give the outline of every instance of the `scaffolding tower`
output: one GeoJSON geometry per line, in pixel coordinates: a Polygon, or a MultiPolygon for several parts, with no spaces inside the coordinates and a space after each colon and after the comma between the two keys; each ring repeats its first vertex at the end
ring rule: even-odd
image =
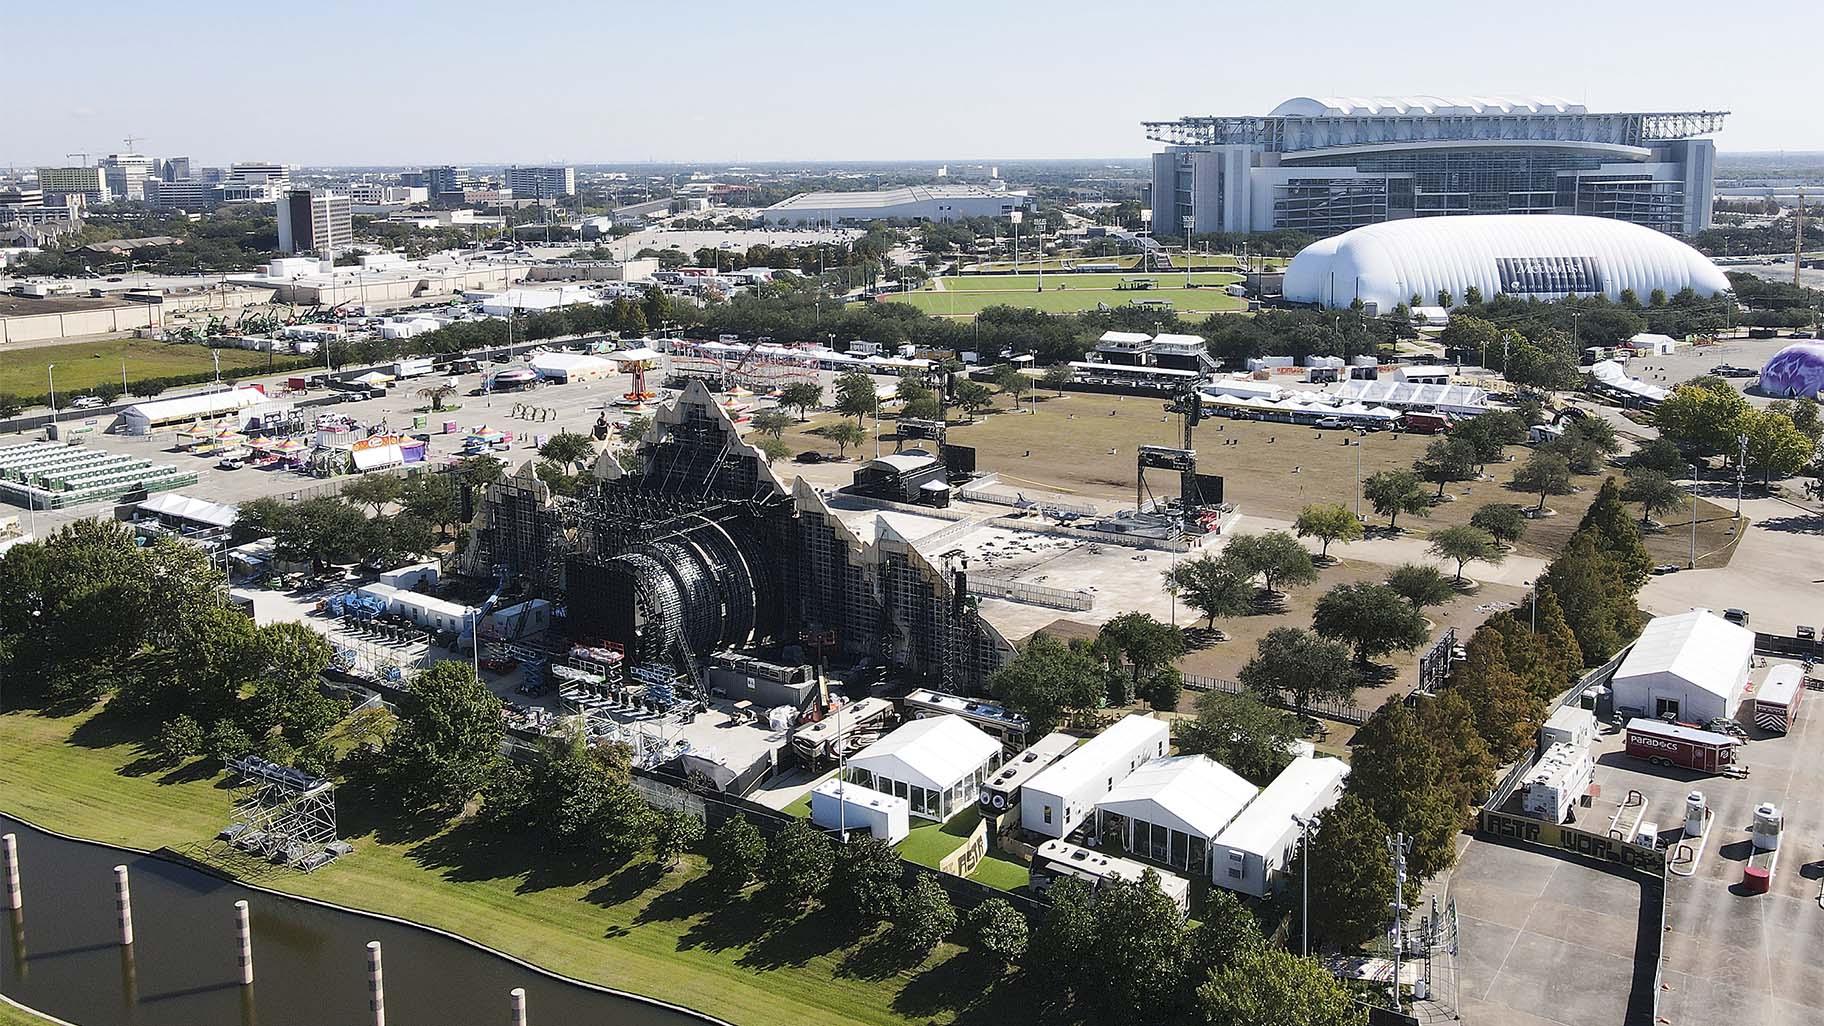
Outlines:
{"type": "Polygon", "coordinates": [[[250,755],[229,761],[228,766],[236,775],[231,792],[231,824],[220,835],[235,847],[275,862],[307,870],[327,862],[333,845],[338,842],[334,787],[333,782],[250,755]]]}

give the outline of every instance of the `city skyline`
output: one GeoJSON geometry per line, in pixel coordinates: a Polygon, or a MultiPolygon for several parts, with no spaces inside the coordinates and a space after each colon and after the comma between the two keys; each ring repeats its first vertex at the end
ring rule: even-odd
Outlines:
{"type": "MultiPolygon", "coordinates": [[[[625,12],[610,24],[594,8],[554,2],[518,6],[510,23],[494,7],[453,0],[382,31],[370,30],[371,9],[339,1],[313,7],[312,17],[207,3],[179,28],[128,17],[125,5],[103,2],[77,27],[42,7],[16,12],[10,23],[25,34],[74,31],[83,73],[70,75],[68,47],[30,47],[16,54],[1,161],[18,167],[61,165],[125,150],[131,134],[143,153],[187,155],[206,165],[256,157],[307,166],[561,162],[578,164],[1143,158],[1151,150],[1139,122],[1198,114],[1262,114],[1293,95],[1557,95],[1595,110],[1730,110],[1716,146],[1725,153],[1824,150],[1824,124],[1806,116],[1789,66],[1741,48],[1691,53],[1692,32],[1711,12],[1680,1],[1645,24],[1625,11],[1554,5],[1500,28],[1499,42],[1447,4],[1412,4],[1377,23],[1388,41],[1365,46],[1360,32],[1332,30],[1361,20],[1359,11],[1331,0],[1237,16],[1183,3],[1151,5],[1113,30],[1106,6],[1050,4],[1044,16],[952,4],[925,5],[913,20],[901,12],[861,9],[831,21],[791,3],[760,9],[714,3],[691,8],[695,18],[645,27],[625,12]],[[1190,44],[1181,55],[1156,43],[1165,37],[1190,44]]],[[[1824,12],[1805,9],[1780,22],[1802,38],[1824,28],[1824,12]]]]}

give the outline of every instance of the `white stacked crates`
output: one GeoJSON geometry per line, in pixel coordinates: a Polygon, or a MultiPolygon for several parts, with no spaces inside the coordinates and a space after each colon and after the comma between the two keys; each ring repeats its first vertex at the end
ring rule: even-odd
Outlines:
{"type": "Polygon", "coordinates": [[[1524,791],[1521,801],[1522,812],[1526,815],[1553,823],[1565,823],[1572,807],[1588,789],[1593,776],[1594,761],[1588,749],[1561,742],[1549,747],[1539,762],[1523,781],[1524,791]]]}

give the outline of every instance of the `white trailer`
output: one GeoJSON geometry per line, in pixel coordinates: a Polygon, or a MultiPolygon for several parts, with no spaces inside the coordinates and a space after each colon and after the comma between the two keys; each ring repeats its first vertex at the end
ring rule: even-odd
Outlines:
{"type": "Polygon", "coordinates": [[[1094,813],[1098,801],[1142,764],[1165,755],[1171,742],[1168,722],[1141,715],[1129,715],[1044,770],[1024,785],[1020,802],[1022,829],[1041,836],[1059,839],[1069,836],[1094,813]]]}
{"type": "Polygon", "coordinates": [[[816,786],[812,791],[811,818],[814,825],[830,830],[853,831],[866,829],[877,839],[894,845],[905,839],[909,832],[910,805],[907,800],[836,778],[831,778],[816,786]]]}
{"type": "Polygon", "coordinates": [[[1035,851],[1029,872],[1029,886],[1033,892],[1042,896],[1056,879],[1067,876],[1083,880],[1093,889],[1113,880],[1140,882],[1149,870],[1157,875],[1161,892],[1175,903],[1182,912],[1189,912],[1189,880],[1184,877],[1134,860],[1108,855],[1060,840],[1047,840],[1035,851]]]}
{"type": "Polygon", "coordinates": [[[1273,890],[1281,873],[1296,853],[1304,832],[1299,820],[1309,821],[1339,801],[1350,768],[1338,758],[1307,756],[1296,758],[1210,843],[1209,870],[1213,884],[1252,897],[1264,897],[1273,890]]]}
{"type": "Polygon", "coordinates": [[[1521,810],[1526,815],[1553,823],[1565,823],[1573,805],[1588,791],[1593,777],[1594,760],[1589,750],[1566,743],[1557,743],[1548,748],[1536,767],[1524,778],[1521,810]]]}
{"type": "Polygon", "coordinates": [[[433,361],[429,358],[407,358],[395,361],[392,367],[392,376],[401,379],[422,376],[433,372],[433,361]]]}
{"type": "Polygon", "coordinates": [[[1539,743],[1542,750],[1550,749],[1553,745],[1564,743],[1579,749],[1587,749],[1595,736],[1595,719],[1593,711],[1575,706],[1565,706],[1553,712],[1540,729],[1539,743]]]}

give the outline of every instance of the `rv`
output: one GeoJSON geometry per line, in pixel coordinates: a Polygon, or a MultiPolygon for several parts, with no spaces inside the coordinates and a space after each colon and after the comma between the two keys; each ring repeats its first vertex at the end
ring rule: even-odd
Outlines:
{"type": "Polygon", "coordinates": [[[793,751],[807,762],[839,757],[847,751],[877,740],[881,729],[892,713],[893,705],[882,699],[869,697],[837,708],[819,720],[802,722],[789,740],[793,751]]]}
{"type": "Polygon", "coordinates": [[[1029,873],[1029,886],[1034,893],[1043,896],[1056,879],[1068,876],[1083,880],[1094,889],[1113,881],[1139,882],[1149,870],[1157,876],[1161,891],[1177,905],[1181,912],[1189,913],[1189,880],[1182,876],[1154,868],[1133,860],[1107,855],[1059,840],[1047,840],[1035,851],[1029,873]]]}

